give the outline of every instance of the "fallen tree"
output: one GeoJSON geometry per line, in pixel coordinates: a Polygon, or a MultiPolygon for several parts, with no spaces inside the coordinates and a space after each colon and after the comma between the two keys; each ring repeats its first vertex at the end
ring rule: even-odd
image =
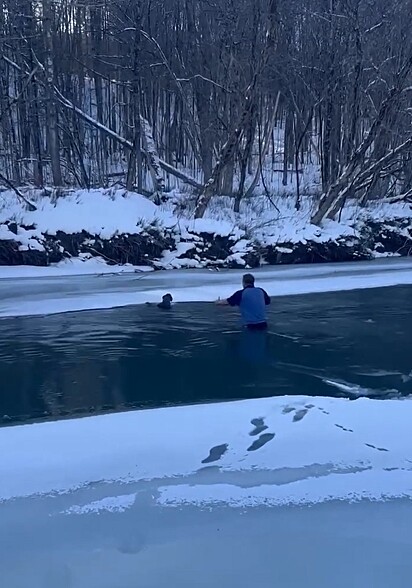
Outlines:
{"type": "Polygon", "coordinates": [[[25,197],[19,189],[15,187],[13,183],[5,176],[1,173],[0,174],[0,181],[1,181],[16,194],[17,198],[25,203],[29,211],[33,212],[37,210],[37,207],[25,197]]]}
{"type": "MultiPolygon", "coordinates": [[[[161,180],[159,174],[159,168],[198,190],[202,190],[203,186],[193,178],[182,172],[170,164],[158,157],[150,127],[147,120],[143,123],[145,138],[144,143],[146,147],[142,151],[148,163],[149,170],[154,181],[155,194],[161,185],[164,190],[164,185],[161,180]]],[[[54,95],[59,104],[68,110],[72,111],[86,122],[120,144],[124,147],[129,150],[133,149],[133,143],[124,138],[109,127],[100,122],[90,115],[85,112],[62,94],[58,88],[54,85],[53,87],[54,95]]],[[[9,65],[30,79],[33,74],[3,55],[2,58],[9,65]]],[[[45,71],[44,65],[34,56],[38,68],[44,73],[45,71]]]]}
{"type": "MultiPolygon", "coordinates": [[[[129,141],[105,125],[104,125],[78,107],[62,95],[60,91],[55,86],[55,91],[56,97],[60,104],[66,108],[73,111],[85,121],[116,141],[129,150],[133,148],[133,143],[129,141]]],[[[167,173],[176,177],[185,183],[199,190],[201,190],[203,186],[193,178],[182,172],[170,164],[159,158],[158,156],[153,158],[153,150],[148,156],[144,149],[143,151],[144,155],[167,173]]],[[[157,178],[158,171],[155,172],[157,178]]],[[[152,142],[152,147],[155,145],[152,142]]]]}

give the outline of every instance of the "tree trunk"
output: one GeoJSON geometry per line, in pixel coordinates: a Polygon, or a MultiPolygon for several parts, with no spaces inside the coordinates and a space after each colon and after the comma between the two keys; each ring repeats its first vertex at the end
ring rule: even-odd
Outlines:
{"type": "Polygon", "coordinates": [[[250,91],[245,100],[245,106],[239,123],[230,135],[228,141],[223,145],[216,164],[208,181],[205,185],[199,198],[195,210],[195,218],[202,218],[212,197],[213,197],[219,184],[220,177],[223,170],[234,155],[245,129],[249,123],[252,114],[253,104],[253,100],[250,91]]]}
{"type": "Polygon", "coordinates": [[[283,164],[283,168],[282,185],[287,187],[288,181],[288,174],[289,164],[293,163],[292,151],[292,147],[293,143],[292,139],[293,135],[293,114],[289,108],[288,109],[286,115],[285,125],[284,132],[284,143],[283,164]]]}
{"type": "Polygon", "coordinates": [[[62,181],[59,147],[58,124],[58,116],[56,104],[54,98],[54,71],[53,58],[54,52],[52,31],[53,21],[53,11],[51,5],[51,0],[43,0],[43,16],[44,38],[46,54],[45,68],[46,70],[46,106],[47,128],[47,138],[48,148],[51,164],[53,182],[54,186],[62,186],[62,181]]]}
{"type": "Polygon", "coordinates": [[[251,156],[255,134],[256,128],[256,109],[252,109],[250,119],[245,130],[246,135],[245,142],[245,146],[243,150],[240,154],[239,164],[240,166],[240,179],[238,192],[235,199],[234,212],[239,213],[241,200],[244,194],[247,170],[248,164],[251,156]]]}
{"type": "Polygon", "coordinates": [[[162,196],[165,190],[164,179],[161,171],[160,160],[159,156],[157,152],[156,145],[153,136],[152,130],[149,123],[146,119],[141,118],[141,126],[143,142],[143,147],[151,176],[153,185],[153,193],[155,204],[161,204],[162,196]]]}
{"type": "Polygon", "coordinates": [[[250,197],[253,193],[259,181],[261,174],[262,170],[261,168],[267,156],[273,137],[273,131],[277,115],[280,96],[280,92],[278,92],[272,114],[269,117],[266,126],[264,134],[263,143],[260,149],[260,155],[257,168],[252,182],[248,188],[246,192],[245,197],[250,197]]]}

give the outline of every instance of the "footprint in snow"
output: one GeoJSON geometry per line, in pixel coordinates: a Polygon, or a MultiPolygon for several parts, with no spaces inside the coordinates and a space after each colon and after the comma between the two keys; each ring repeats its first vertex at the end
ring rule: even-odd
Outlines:
{"type": "Polygon", "coordinates": [[[260,434],[264,431],[268,429],[268,427],[265,423],[263,418],[256,418],[251,420],[251,424],[255,427],[249,434],[251,436],[256,436],[260,434]]]}
{"type": "Polygon", "coordinates": [[[381,452],[388,452],[389,450],[385,448],[378,447],[372,444],[366,443],[365,444],[366,446],[374,449],[381,452]]]}
{"type": "Polygon", "coordinates": [[[297,411],[293,417],[293,422],[297,422],[302,420],[306,415],[308,413],[308,409],[302,409],[298,411],[297,411]]]}
{"type": "Polygon", "coordinates": [[[298,410],[294,407],[287,406],[282,410],[282,414],[288,414],[294,412],[295,412],[294,416],[293,417],[293,422],[297,422],[302,420],[308,412],[310,409],[314,408],[314,405],[305,405],[305,408],[298,410]]]}
{"type": "Polygon", "coordinates": [[[202,461],[203,464],[212,463],[218,461],[225,454],[228,449],[228,444],[223,444],[211,448],[209,452],[209,456],[203,460],[202,461]]]}
{"type": "Polygon", "coordinates": [[[335,426],[341,429],[346,432],[350,432],[352,433],[355,432],[351,429],[345,428],[344,426],[337,424],[335,424],[335,426]]]}
{"type": "Polygon", "coordinates": [[[255,451],[261,448],[275,437],[275,434],[270,433],[267,433],[260,435],[260,437],[253,442],[251,446],[246,450],[250,452],[255,451]]]}

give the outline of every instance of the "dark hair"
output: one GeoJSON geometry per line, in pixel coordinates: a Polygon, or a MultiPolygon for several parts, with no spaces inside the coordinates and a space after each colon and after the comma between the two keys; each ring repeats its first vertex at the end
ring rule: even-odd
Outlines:
{"type": "Polygon", "coordinates": [[[164,300],[173,301],[173,299],[172,295],[168,293],[168,294],[163,295],[162,299],[164,300]]]}
{"type": "Polygon", "coordinates": [[[255,282],[255,279],[253,275],[249,273],[243,276],[243,284],[246,285],[251,285],[253,286],[255,282]]]}

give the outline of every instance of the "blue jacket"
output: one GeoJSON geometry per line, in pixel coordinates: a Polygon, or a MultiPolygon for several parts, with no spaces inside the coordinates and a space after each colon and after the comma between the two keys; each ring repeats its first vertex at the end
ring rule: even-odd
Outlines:
{"type": "Polygon", "coordinates": [[[234,293],[227,301],[230,306],[239,306],[243,324],[246,325],[254,325],[264,323],[266,322],[266,311],[265,307],[270,304],[271,300],[266,291],[261,288],[250,286],[247,287],[234,293]]]}

